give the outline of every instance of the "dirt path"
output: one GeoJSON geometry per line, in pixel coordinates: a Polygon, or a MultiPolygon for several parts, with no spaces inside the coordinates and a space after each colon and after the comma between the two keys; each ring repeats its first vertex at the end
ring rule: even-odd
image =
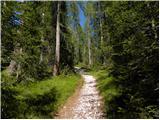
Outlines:
{"type": "Polygon", "coordinates": [[[102,100],[101,95],[100,97],[96,88],[96,81],[94,77],[90,75],[82,75],[84,79],[84,82],[82,87],[78,89],[77,90],[73,96],[69,98],[69,99],[62,109],[60,110],[58,114],[55,118],[58,119],[98,119],[103,118],[102,105],[102,100]]]}

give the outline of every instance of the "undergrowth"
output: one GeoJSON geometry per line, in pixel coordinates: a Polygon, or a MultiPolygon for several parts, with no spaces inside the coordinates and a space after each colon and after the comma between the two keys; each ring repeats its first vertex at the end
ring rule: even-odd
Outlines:
{"type": "Polygon", "coordinates": [[[107,118],[113,118],[114,114],[114,104],[111,104],[111,103],[116,97],[120,95],[119,90],[116,84],[115,83],[114,79],[111,75],[110,77],[107,72],[105,71],[107,70],[93,70],[89,72],[91,73],[89,74],[91,74],[96,77],[97,81],[97,87],[99,90],[101,95],[102,95],[104,103],[104,114],[105,112],[104,117],[107,118]]]}
{"type": "Polygon", "coordinates": [[[135,97],[133,95],[126,92],[124,92],[124,90],[119,84],[117,79],[116,79],[107,72],[107,69],[103,69],[97,70],[91,69],[93,70],[89,73],[96,77],[97,81],[97,87],[99,90],[101,95],[102,95],[104,102],[104,109],[105,115],[104,117],[108,119],[125,119],[134,118],[149,119],[158,118],[159,115],[157,111],[158,111],[158,108],[155,106],[151,104],[151,105],[146,104],[143,102],[143,98],[141,96],[135,97]]]}
{"type": "Polygon", "coordinates": [[[27,84],[22,84],[6,86],[2,86],[2,98],[1,102],[2,108],[2,118],[36,118],[34,119],[41,118],[52,118],[60,107],[64,104],[68,97],[71,96],[74,91],[79,83],[80,77],[80,75],[75,74],[72,74],[68,75],[62,75],[45,80],[37,82],[31,82],[27,84]]]}

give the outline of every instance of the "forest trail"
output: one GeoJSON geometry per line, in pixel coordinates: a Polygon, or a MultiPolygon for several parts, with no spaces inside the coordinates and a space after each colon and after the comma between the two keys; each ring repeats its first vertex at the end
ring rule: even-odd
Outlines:
{"type": "Polygon", "coordinates": [[[84,81],[83,86],[78,88],[74,94],[75,95],[71,96],[67,102],[59,112],[55,118],[58,119],[101,119],[103,115],[102,107],[103,101],[102,103],[102,98],[99,94],[96,88],[96,80],[93,76],[89,75],[85,75],[82,70],[80,73],[84,79],[84,81]]]}

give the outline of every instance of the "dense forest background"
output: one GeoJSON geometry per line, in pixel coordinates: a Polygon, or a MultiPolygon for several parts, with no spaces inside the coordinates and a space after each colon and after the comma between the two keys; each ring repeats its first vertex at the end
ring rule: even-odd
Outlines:
{"type": "Polygon", "coordinates": [[[85,68],[89,71],[103,71],[103,76],[99,77],[99,88],[104,97],[105,105],[106,118],[159,118],[159,30],[159,1],[93,1],[95,2],[88,1],[84,2],[76,1],[70,2],[72,1],[26,1],[22,2],[18,1],[1,1],[1,77],[1,98],[2,118],[51,118],[49,117],[50,112],[56,111],[55,102],[59,98],[56,87],[51,85],[51,78],[54,82],[52,84],[57,85],[56,83],[62,84],[60,79],[64,79],[70,76],[75,77],[73,82],[80,78],[74,70],[74,66],[79,66],[85,68]],[[80,10],[84,13],[85,19],[85,24],[80,26],[80,10]],[[117,94],[113,94],[111,90],[111,94],[107,94],[107,90],[112,86],[114,86],[117,94]],[[107,77],[110,78],[110,84],[107,83],[107,77]],[[44,86],[44,90],[36,88],[44,86]],[[29,88],[33,91],[28,92],[27,88],[29,88]],[[45,91],[47,87],[52,89],[45,91]]]}

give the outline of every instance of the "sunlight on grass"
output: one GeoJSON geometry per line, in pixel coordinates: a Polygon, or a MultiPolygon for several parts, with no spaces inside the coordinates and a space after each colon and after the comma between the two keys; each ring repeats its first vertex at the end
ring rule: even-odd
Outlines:
{"type": "Polygon", "coordinates": [[[80,75],[75,74],[71,74],[69,75],[62,75],[55,77],[42,81],[38,82],[30,83],[28,85],[20,84],[16,85],[18,86],[13,86],[10,88],[18,93],[19,94],[14,95],[17,103],[18,101],[19,106],[14,106],[17,107],[17,117],[15,118],[51,118],[64,103],[66,102],[67,98],[73,94],[80,81],[80,75]]]}
{"type": "Polygon", "coordinates": [[[106,115],[107,118],[107,112],[110,108],[109,109],[110,102],[115,98],[113,97],[119,96],[120,92],[119,94],[119,90],[114,81],[114,78],[111,76],[109,76],[107,71],[105,70],[101,70],[97,71],[93,70],[94,71],[90,71],[90,75],[91,74],[96,77],[97,81],[97,87],[99,90],[101,95],[102,95],[104,102],[105,106],[104,107],[104,111],[106,115]]]}

